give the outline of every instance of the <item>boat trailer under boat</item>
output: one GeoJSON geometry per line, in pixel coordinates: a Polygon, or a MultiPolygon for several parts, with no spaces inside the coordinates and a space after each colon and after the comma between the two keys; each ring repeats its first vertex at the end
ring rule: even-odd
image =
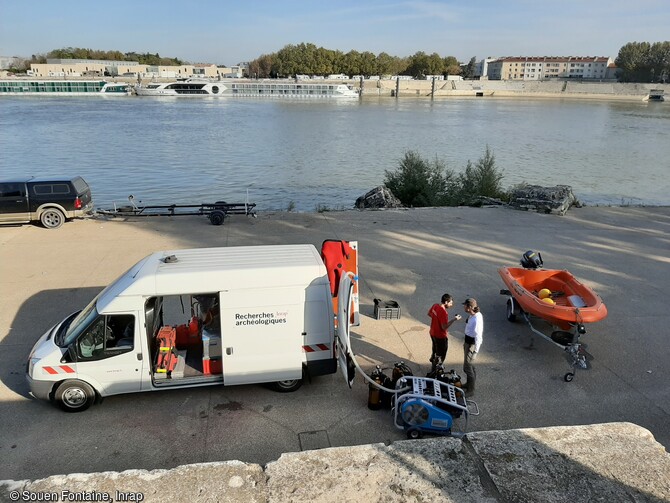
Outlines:
{"type": "Polygon", "coordinates": [[[114,217],[135,217],[203,215],[207,217],[212,225],[222,225],[227,217],[231,215],[244,215],[256,218],[255,203],[243,202],[245,203],[228,203],[224,201],[218,201],[214,203],[188,204],[170,204],[148,205],[139,205],[135,203],[134,196],[131,195],[127,197],[131,205],[121,206],[115,206],[110,209],[97,210],[98,214],[114,217]]]}
{"type": "Polygon", "coordinates": [[[580,282],[569,271],[561,270],[542,269],[543,262],[540,254],[529,250],[522,255],[521,267],[500,267],[498,271],[506,287],[500,290],[501,294],[507,296],[506,315],[508,321],[513,322],[520,318],[526,322],[532,332],[565,351],[572,370],[564,375],[565,382],[573,381],[576,368],[587,369],[588,365],[585,349],[579,338],[586,333],[585,324],[594,323],[607,317],[607,309],[601,298],[589,287],[580,282]]]}

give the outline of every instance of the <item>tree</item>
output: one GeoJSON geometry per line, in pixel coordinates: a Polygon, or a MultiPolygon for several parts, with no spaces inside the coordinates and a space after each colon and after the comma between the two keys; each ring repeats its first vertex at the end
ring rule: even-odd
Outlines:
{"type": "Polygon", "coordinates": [[[378,72],[377,67],[377,57],[371,52],[367,51],[362,53],[361,54],[361,70],[360,74],[368,77],[372,75],[377,75],[378,72]]]}
{"type": "Polygon", "coordinates": [[[410,75],[416,79],[421,79],[425,78],[425,76],[431,74],[429,69],[430,65],[429,58],[423,51],[419,51],[409,58],[409,64],[405,72],[410,75]]]}
{"type": "Polygon", "coordinates": [[[649,65],[651,73],[651,82],[668,82],[670,75],[670,42],[666,41],[667,42],[659,42],[651,45],[649,56],[649,65]]]}
{"type": "Polygon", "coordinates": [[[392,75],[396,74],[395,60],[397,59],[384,52],[382,52],[377,55],[376,61],[378,74],[381,76],[384,75],[392,75]]]}
{"type": "Polygon", "coordinates": [[[427,62],[428,66],[426,75],[443,75],[445,71],[445,66],[443,58],[438,55],[436,52],[427,57],[427,62]]]}
{"type": "Polygon", "coordinates": [[[358,51],[352,50],[344,55],[341,69],[342,73],[345,73],[350,76],[357,75],[362,75],[362,56],[358,51]]]}
{"type": "Polygon", "coordinates": [[[626,44],[620,49],[617,57],[614,62],[618,68],[618,77],[621,82],[648,82],[651,78],[651,69],[649,65],[650,51],[651,47],[648,42],[632,42],[626,44]]]}
{"type": "Polygon", "coordinates": [[[462,72],[461,74],[464,79],[473,79],[475,76],[477,65],[476,61],[476,57],[472,57],[467,65],[462,68],[462,72]]]}
{"type": "Polygon", "coordinates": [[[457,59],[452,56],[444,58],[444,63],[445,71],[446,75],[460,75],[462,70],[460,65],[457,59]]]}
{"type": "Polygon", "coordinates": [[[464,173],[460,173],[457,178],[455,184],[449,192],[447,197],[449,205],[475,204],[478,197],[505,198],[505,193],[501,183],[504,176],[502,172],[498,170],[495,164],[495,157],[487,144],[484,156],[474,165],[468,160],[464,173]]]}
{"type": "Polygon", "coordinates": [[[615,61],[618,68],[618,77],[621,82],[662,82],[667,81],[670,74],[670,41],[652,43],[646,42],[632,42],[628,43],[621,48],[615,61]]]}
{"type": "Polygon", "coordinates": [[[273,57],[270,55],[265,55],[265,54],[250,62],[248,66],[248,76],[254,78],[266,78],[271,77],[273,69],[273,57]]]}

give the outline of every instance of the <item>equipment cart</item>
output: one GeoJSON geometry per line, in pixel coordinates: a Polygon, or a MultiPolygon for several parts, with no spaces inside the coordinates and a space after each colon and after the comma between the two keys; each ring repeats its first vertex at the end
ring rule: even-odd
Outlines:
{"type": "Polygon", "coordinates": [[[477,405],[474,401],[466,399],[462,389],[432,378],[412,376],[404,376],[396,382],[395,403],[393,411],[395,427],[406,430],[407,437],[414,439],[422,437],[424,433],[462,437],[467,430],[467,422],[470,415],[479,415],[479,410],[477,405]],[[453,432],[453,420],[463,416],[464,422],[459,432],[453,432]]]}
{"type": "Polygon", "coordinates": [[[121,206],[108,209],[97,210],[98,214],[115,217],[179,216],[194,215],[203,215],[208,217],[212,225],[222,225],[226,217],[230,215],[244,215],[256,218],[256,214],[255,210],[256,204],[247,202],[241,203],[228,203],[224,201],[218,201],[214,203],[188,204],[148,205],[139,206],[135,203],[133,194],[127,197],[131,205],[129,206],[121,206]]]}

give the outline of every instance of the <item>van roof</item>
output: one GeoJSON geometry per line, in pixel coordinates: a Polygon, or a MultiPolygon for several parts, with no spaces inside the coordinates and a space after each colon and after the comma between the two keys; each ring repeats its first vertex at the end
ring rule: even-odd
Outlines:
{"type": "Polygon", "coordinates": [[[115,311],[120,297],[139,296],[145,297],[216,292],[224,290],[281,287],[295,285],[305,286],[316,283],[328,283],[326,268],[314,245],[276,245],[264,246],[223,247],[159,251],[139,262],[107,288],[98,299],[99,312],[115,311]],[[175,261],[165,258],[176,257],[175,261]]]}
{"type": "Polygon", "coordinates": [[[27,183],[60,182],[62,183],[73,182],[78,179],[84,180],[79,176],[47,176],[43,177],[27,176],[21,176],[13,178],[8,178],[0,180],[0,183],[27,183]]]}

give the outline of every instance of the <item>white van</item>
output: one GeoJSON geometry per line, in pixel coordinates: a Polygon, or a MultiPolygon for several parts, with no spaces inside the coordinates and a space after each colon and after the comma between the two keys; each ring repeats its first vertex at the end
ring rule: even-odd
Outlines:
{"type": "MultiPolygon", "coordinates": [[[[46,332],[30,352],[27,377],[33,396],[54,401],[67,412],[85,411],[96,399],[116,394],[207,385],[269,383],[278,391],[292,391],[300,388],[304,376],[317,376],[336,372],[338,354],[343,371],[351,386],[353,370],[349,355],[348,330],[358,303],[352,301],[357,270],[338,275],[337,299],[333,295],[325,263],[313,245],[283,245],[192,249],[157,252],[143,259],[96,296],[86,308],[69,316],[46,332]],[[336,338],[333,306],[336,299],[338,308],[336,338]]],[[[348,242],[356,249],[357,242],[348,242]]]]}

